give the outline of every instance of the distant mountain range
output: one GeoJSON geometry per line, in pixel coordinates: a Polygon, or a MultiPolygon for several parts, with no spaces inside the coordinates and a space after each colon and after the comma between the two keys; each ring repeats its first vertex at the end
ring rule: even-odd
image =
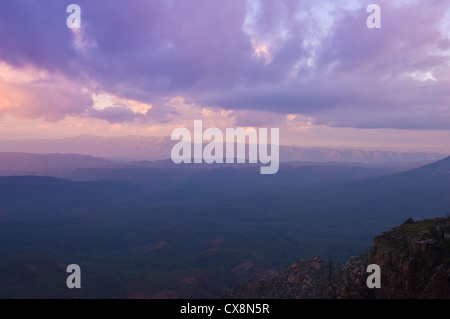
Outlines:
{"type": "Polygon", "coordinates": [[[113,162],[103,159],[89,156],[73,154],[40,154],[16,153],[0,152],[0,172],[8,172],[10,176],[15,173],[22,175],[22,173],[35,173],[37,172],[42,173],[47,171],[51,171],[48,173],[54,173],[59,170],[92,167],[103,167],[113,165],[113,162]]]}
{"type": "MultiPolygon", "coordinates": [[[[245,184],[251,185],[259,174],[258,170],[259,164],[240,164],[236,163],[228,164],[174,164],[171,159],[152,161],[116,161],[84,155],[72,154],[40,154],[9,152],[0,152],[0,176],[48,176],[78,181],[121,180],[141,185],[159,188],[163,185],[181,181],[201,175],[200,181],[208,181],[216,177],[217,172],[224,172],[230,182],[236,187],[245,184]]],[[[273,179],[282,182],[290,181],[294,184],[298,184],[300,179],[302,183],[311,181],[345,179],[358,179],[368,177],[382,176],[412,169],[423,165],[423,162],[400,163],[401,162],[374,164],[331,162],[286,162],[280,164],[280,170],[273,179]]],[[[261,181],[256,183],[261,186],[261,181]]]]}
{"type": "MultiPolygon", "coordinates": [[[[42,139],[8,140],[0,141],[0,152],[18,152],[42,154],[57,153],[69,154],[73,153],[116,160],[120,159],[131,160],[146,160],[151,161],[169,159],[172,147],[177,141],[171,141],[170,137],[147,137],[139,136],[105,137],[93,135],[83,135],[75,137],[58,139],[42,139]]],[[[393,162],[430,162],[439,160],[445,157],[445,154],[383,151],[375,151],[344,149],[312,148],[303,148],[284,146],[280,146],[280,162],[298,161],[315,162],[335,162],[368,163],[375,164],[393,162]]]]}

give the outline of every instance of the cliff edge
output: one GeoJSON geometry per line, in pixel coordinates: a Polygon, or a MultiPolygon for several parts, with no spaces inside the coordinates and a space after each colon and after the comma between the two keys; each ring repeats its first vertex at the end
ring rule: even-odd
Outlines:
{"type": "Polygon", "coordinates": [[[233,289],[224,293],[223,298],[256,299],[329,299],[333,298],[344,299],[450,299],[450,217],[424,220],[415,222],[411,218],[401,225],[390,230],[374,238],[374,245],[367,254],[353,257],[342,267],[338,267],[331,262],[318,257],[311,260],[303,260],[292,265],[280,273],[270,278],[239,284],[233,289]],[[381,288],[368,289],[366,282],[369,275],[366,271],[369,264],[376,264],[380,266],[381,274],[381,288]]]}

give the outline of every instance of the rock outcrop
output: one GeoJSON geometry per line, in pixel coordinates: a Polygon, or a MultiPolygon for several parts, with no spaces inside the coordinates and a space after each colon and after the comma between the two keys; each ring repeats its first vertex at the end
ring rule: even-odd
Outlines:
{"type": "Polygon", "coordinates": [[[374,247],[366,254],[352,258],[342,267],[333,266],[331,261],[326,261],[319,257],[312,260],[297,262],[272,278],[238,284],[233,290],[225,292],[224,298],[247,298],[251,299],[270,298],[303,299],[313,298],[318,299],[332,298],[347,299],[446,299],[450,298],[450,217],[414,222],[410,219],[403,224],[374,238],[374,247]],[[368,289],[366,282],[368,275],[366,271],[369,264],[376,264],[380,266],[381,272],[381,288],[368,289]]]}

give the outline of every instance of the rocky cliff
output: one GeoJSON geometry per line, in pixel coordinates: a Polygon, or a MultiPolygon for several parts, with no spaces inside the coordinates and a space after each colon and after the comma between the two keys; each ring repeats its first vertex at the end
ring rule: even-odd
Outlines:
{"type": "Polygon", "coordinates": [[[304,260],[294,264],[278,274],[268,279],[239,284],[232,290],[225,293],[223,298],[247,298],[251,299],[270,298],[304,299],[315,298],[365,299],[369,298],[384,299],[428,299],[432,298],[445,299],[450,298],[450,217],[414,222],[410,219],[401,225],[374,238],[374,245],[367,254],[353,257],[342,267],[338,267],[319,257],[312,260],[304,260]],[[381,288],[369,289],[365,283],[369,275],[366,271],[369,264],[376,264],[380,266],[381,272],[381,288]]]}

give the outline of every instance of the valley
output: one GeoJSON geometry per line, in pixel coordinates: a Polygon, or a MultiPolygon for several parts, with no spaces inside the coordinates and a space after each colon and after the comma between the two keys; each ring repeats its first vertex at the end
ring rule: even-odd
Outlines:
{"type": "Polygon", "coordinates": [[[371,247],[373,237],[411,217],[417,220],[447,215],[450,205],[450,158],[410,170],[396,172],[392,169],[351,164],[306,164],[282,163],[277,174],[268,176],[260,175],[258,166],[221,167],[173,168],[162,163],[118,164],[104,166],[63,169],[56,173],[59,177],[31,176],[0,176],[0,242],[8,244],[0,246],[0,266],[3,276],[11,279],[0,281],[0,296],[4,298],[24,297],[107,298],[217,298],[239,282],[270,277],[295,261],[322,256],[343,263],[351,256],[366,252],[371,247]],[[80,265],[83,275],[83,289],[72,291],[65,287],[65,266],[76,263],[80,265]]]}

